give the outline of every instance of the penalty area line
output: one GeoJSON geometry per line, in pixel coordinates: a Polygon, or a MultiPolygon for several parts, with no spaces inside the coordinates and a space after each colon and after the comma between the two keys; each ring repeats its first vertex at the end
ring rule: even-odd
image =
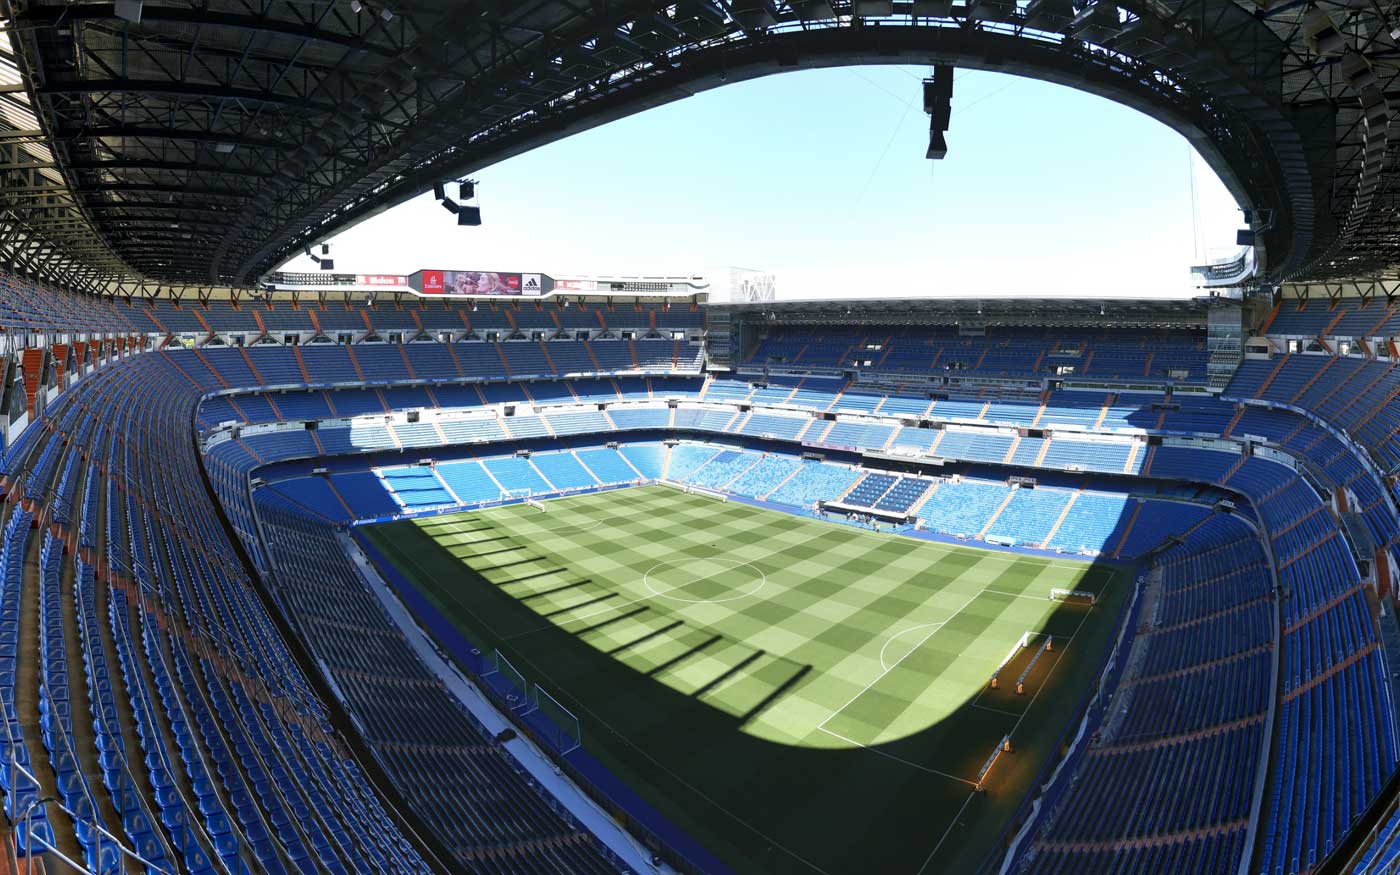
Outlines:
{"type": "Polygon", "coordinates": [[[987,706],[974,702],[971,706],[979,709],[997,713],[1010,717],[1019,719],[1024,716],[1024,713],[1013,712],[1008,710],[987,706]]]}
{"type": "Polygon", "coordinates": [[[976,782],[937,769],[919,764],[874,748],[818,725],[817,729],[833,737],[862,749],[901,763],[915,769],[962,783],[975,788],[976,782]]]}
{"type": "MultiPolygon", "coordinates": [[[[1047,672],[1040,688],[1038,687],[1012,730],[1013,734],[1029,712],[1040,692],[1049,682],[1050,678],[1065,652],[1077,636],[1084,623],[1096,605],[1090,605],[1077,624],[1074,632],[1066,638],[1056,639],[1057,645],[1055,658],[1047,672]]],[[[984,684],[981,690],[971,704],[984,710],[995,711],[1013,716],[1019,715],[980,704],[981,700],[989,691],[989,686],[984,684]]],[[[1031,632],[1026,633],[1033,638],[1044,637],[1050,634],[1043,631],[1031,632]]]]}
{"type": "Polygon", "coordinates": [[[928,856],[916,874],[921,875],[926,869],[948,837],[954,827],[962,817],[968,805],[977,794],[975,789],[964,802],[946,829],[938,842],[928,856]]]}
{"type": "MultiPolygon", "coordinates": [[[[936,844],[931,851],[916,875],[923,875],[955,827],[961,819],[966,809],[978,792],[974,789],[969,795],[936,844]]],[[[1040,689],[1036,690],[1025,710],[1017,720],[1008,736],[1014,736],[1019,727],[1033,707],[1040,693],[1049,682],[1050,677],[1061,660],[1057,659],[1051,667],[1040,689]]],[[[1074,633],[1070,635],[1064,646],[1066,648],[1075,638],[1095,606],[1091,605],[1079,622],[1074,633]]],[[[990,710],[998,710],[979,705],[975,700],[972,706],[990,710]]],[[[982,698],[979,693],[978,699],[982,698]]]]}
{"type": "MultiPolygon", "coordinates": [[[[871,689],[877,683],[897,667],[909,656],[918,650],[940,629],[956,617],[979,597],[985,594],[986,590],[981,590],[976,593],[945,619],[932,624],[933,628],[897,660],[879,673],[858,692],[819,723],[815,728],[825,731],[825,725],[871,689]]],[[[912,627],[903,631],[911,631],[921,627],[912,627]]],[[[881,651],[881,662],[883,666],[883,645],[881,651]]]]}
{"type": "Polygon", "coordinates": [[[1049,684],[1055,670],[1064,659],[1065,653],[1079,633],[1084,623],[1092,613],[1096,605],[1091,605],[1081,618],[1074,631],[1059,649],[1060,653],[1048,670],[1040,687],[1036,690],[1026,708],[1009,734],[1014,736],[1023,721],[1033,708],[1040,694],[1049,684]]]}
{"type": "MultiPolygon", "coordinates": [[[[948,621],[940,621],[935,623],[924,624],[907,628],[888,637],[880,651],[879,658],[882,670],[887,672],[892,666],[887,665],[885,659],[885,653],[890,644],[907,634],[925,628],[930,628],[929,636],[938,631],[948,621]]],[[[927,636],[923,641],[927,641],[927,636]]]]}
{"type": "Polygon", "coordinates": [[[989,587],[981,591],[984,592],[997,594],[1009,597],[1027,599],[1039,601],[1053,601],[1048,596],[1044,597],[1026,593],[1019,593],[1009,592],[989,587]]]}

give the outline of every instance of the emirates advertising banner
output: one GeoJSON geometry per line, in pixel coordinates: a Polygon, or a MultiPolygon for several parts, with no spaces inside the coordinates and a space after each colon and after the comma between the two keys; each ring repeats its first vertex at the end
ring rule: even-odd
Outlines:
{"type": "Polygon", "coordinates": [[[485,296],[540,297],[552,289],[553,281],[547,276],[537,273],[514,273],[478,271],[421,270],[408,277],[408,286],[419,294],[427,296],[485,296]]]}

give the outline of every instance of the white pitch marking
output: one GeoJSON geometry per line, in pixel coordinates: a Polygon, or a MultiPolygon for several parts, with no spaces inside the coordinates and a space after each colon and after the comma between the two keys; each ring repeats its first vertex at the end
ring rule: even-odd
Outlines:
{"type": "Polygon", "coordinates": [[[817,725],[816,729],[823,729],[826,723],[863,695],[880,680],[929,640],[936,631],[959,614],[985,592],[979,590],[954,612],[938,624],[938,628],[933,629],[928,633],[913,647],[891,665],[883,670],[856,694],[817,725]]]}
{"type": "Polygon", "coordinates": [[[1023,716],[1023,713],[1012,712],[1007,710],[982,705],[975,702],[971,706],[984,710],[1001,714],[1015,718],[1019,718],[1023,716]]]}
{"type": "Polygon", "coordinates": [[[992,588],[986,588],[982,592],[989,592],[1010,597],[1028,599],[1039,601],[1052,601],[1048,596],[1043,597],[1034,595],[1027,593],[1016,593],[1004,591],[992,588]]]}
{"type": "Polygon", "coordinates": [[[885,654],[887,647],[897,639],[910,632],[920,629],[932,627],[932,631],[936,632],[938,628],[942,627],[947,621],[946,620],[934,623],[924,624],[913,626],[900,631],[890,636],[881,648],[879,656],[880,662],[883,670],[887,671],[894,666],[887,666],[885,659],[885,654]]]}
{"type": "Polygon", "coordinates": [[[976,795],[976,789],[967,798],[958,812],[948,826],[940,839],[928,856],[916,875],[921,875],[928,866],[931,861],[948,837],[952,829],[958,822],[961,818],[967,806],[976,795]]]}
{"type": "Polygon", "coordinates": [[[749,562],[721,557],[716,557],[714,561],[735,563],[728,568],[719,569],[711,573],[659,591],[652,586],[650,579],[651,573],[660,568],[684,562],[699,561],[688,558],[667,560],[657,564],[644,573],[643,586],[655,596],[685,603],[698,604],[719,604],[757,595],[767,584],[767,574],[749,562]],[[760,575],[759,585],[751,591],[721,599],[688,599],[665,594],[700,581],[709,579],[725,571],[732,571],[747,566],[760,575]]]}
{"type": "MultiPolygon", "coordinates": [[[[555,620],[551,619],[552,625],[561,625],[578,620],[586,619],[646,601],[656,597],[655,592],[637,598],[615,603],[611,602],[603,606],[598,610],[564,619],[555,620]]],[[[779,547],[746,563],[756,567],[756,563],[778,555],[790,549],[808,544],[826,537],[826,533],[822,532],[800,542],[779,547]]],[[[552,627],[546,626],[539,629],[525,631],[503,639],[505,641],[531,634],[552,627]]],[[[692,580],[681,586],[696,582],[692,580]]]]}
{"type": "Polygon", "coordinates": [[[975,782],[946,772],[916,763],[910,761],[846,737],[819,725],[818,730],[854,746],[898,762],[927,773],[933,774],[976,787],[975,782]]]}

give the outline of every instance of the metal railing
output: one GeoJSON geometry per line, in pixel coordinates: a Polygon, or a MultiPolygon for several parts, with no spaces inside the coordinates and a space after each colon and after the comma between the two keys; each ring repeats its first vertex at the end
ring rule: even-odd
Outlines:
{"type": "MultiPolygon", "coordinates": [[[[82,782],[85,795],[94,812],[94,818],[89,818],[77,813],[56,796],[44,795],[29,801],[21,813],[12,819],[17,840],[10,847],[13,871],[20,872],[19,859],[31,857],[36,846],[54,855],[83,875],[105,875],[91,869],[85,862],[74,861],[64,853],[50,837],[53,833],[51,827],[35,829],[34,812],[41,806],[52,805],[68,815],[76,828],[80,825],[89,829],[97,836],[95,858],[101,867],[102,847],[111,847],[118,853],[122,873],[159,873],[163,875],[178,875],[179,870],[156,864],[128,846],[96,820],[96,801],[84,776],[82,782]],[[26,850],[23,855],[19,850],[21,843],[26,850]],[[129,862],[137,868],[128,868],[129,862]]],[[[9,721],[1,721],[5,726],[5,735],[9,752],[8,767],[12,776],[16,775],[28,782],[38,791],[42,786],[37,776],[19,762],[15,754],[17,744],[10,729],[9,721]]],[[[68,736],[63,732],[65,748],[74,756],[68,736]]],[[[167,859],[179,859],[170,856],[167,846],[167,859]]]]}

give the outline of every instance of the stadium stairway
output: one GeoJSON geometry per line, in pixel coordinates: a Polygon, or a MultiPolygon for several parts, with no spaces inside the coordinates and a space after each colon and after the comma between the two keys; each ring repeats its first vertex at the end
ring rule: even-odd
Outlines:
{"type": "MultiPolygon", "coordinates": [[[[1148,739],[1122,741],[1100,745],[1095,748],[1095,754],[1106,756],[1156,751],[1176,745],[1193,745],[1218,736],[1261,725],[1266,717],[1262,713],[1253,715],[1169,735],[1157,735],[1148,739]]],[[[1195,666],[1195,670],[1202,671],[1209,669],[1209,664],[1202,663],[1195,666]]],[[[1238,825],[1245,825],[1248,821],[1240,821],[1238,825]]]]}
{"type": "MultiPolygon", "coordinates": [[[[110,638],[112,645],[118,647],[118,663],[124,666],[123,673],[127,679],[128,703],[141,702],[142,722],[137,725],[141,730],[143,749],[162,751],[157,756],[159,767],[148,763],[147,780],[156,799],[173,790],[181,802],[180,806],[161,805],[163,820],[179,819],[187,829],[186,835],[193,835],[198,850],[191,850],[188,837],[182,850],[187,861],[198,859],[213,860],[219,856],[215,846],[215,837],[207,830],[217,829],[216,822],[206,822],[204,829],[199,828],[192,803],[198,798],[188,771],[174,766],[186,754],[171,728],[171,721],[177,718],[178,709],[170,700],[157,680],[149,650],[142,659],[132,642],[136,636],[135,630],[145,622],[129,593],[122,587],[108,593],[108,609],[114,629],[124,632],[123,638],[110,638]],[[164,698],[167,720],[155,719],[154,709],[156,698],[164,698]]],[[[248,866],[252,864],[251,855],[241,861],[248,866]]]]}
{"type": "Polygon", "coordinates": [[[1168,847],[1224,837],[1244,831],[1248,824],[1247,819],[1240,819],[1209,826],[1133,838],[1089,841],[1044,842],[1040,849],[1049,852],[1070,852],[1078,854],[1086,854],[1096,852],[1119,852],[1168,847]]]}
{"type": "Polygon", "coordinates": [[[1120,557],[1131,535],[1143,508],[1144,504],[1142,501],[1136,501],[1120,538],[1114,547],[1110,555],[1116,558],[1120,557]]]}
{"type": "Polygon", "coordinates": [[[23,372],[28,413],[32,419],[36,414],[37,399],[40,387],[43,381],[43,365],[45,358],[45,353],[43,349],[30,347],[23,350],[20,361],[23,372]]]}
{"type": "MultiPolygon", "coordinates": [[[[150,839],[143,839],[143,832],[133,832],[132,822],[149,826],[155,818],[147,808],[133,821],[129,812],[122,816],[113,806],[112,801],[91,778],[105,773],[98,755],[99,747],[84,721],[79,719],[71,725],[70,744],[76,742],[78,759],[83,767],[83,773],[90,778],[90,799],[99,799],[95,807],[90,800],[85,811],[97,812],[106,826],[125,831],[131,844],[153,861],[178,860],[173,847],[163,841],[152,844],[150,839]]],[[[70,642],[78,640],[76,611],[70,608],[77,603],[76,590],[74,595],[63,600],[69,609],[64,617],[64,634],[70,642]]],[[[130,729],[129,707],[123,699],[119,704],[127,710],[103,711],[111,716],[111,722],[118,722],[130,729]]],[[[81,685],[70,685],[69,706],[85,699],[85,691],[81,685]]],[[[65,568],[59,580],[66,580],[71,586],[76,582],[70,568],[65,568]]],[[[133,768],[128,762],[119,767],[124,777],[133,775],[133,768]]],[[[128,734],[125,750],[134,750],[134,735],[128,734]]],[[[139,784],[132,782],[130,786],[150,790],[150,783],[139,784]]],[[[83,678],[84,670],[70,673],[70,678],[83,678]]],[[[69,651],[69,670],[73,669],[71,662],[78,651],[69,651]]],[[[122,808],[130,809],[130,799],[148,797],[128,797],[122,808]]],[[[95,707],[90,713],[99,714],[95,707]]]]}
{"type": "MultiPolygon", "coordinates": [[[[1317,369],[1313,375],[1306,380],[1298,390],[1289,399],[1290,403],[1296,403],[1298,399],[1307,394],[1316,382],[1325,375],[1335,359],[1329,358],[1323,367],[1317,369]]],[[[1261,393],[1267,390],[1270,381],[1268,379],[1260,388],[1261,393]]],[[[1282,368],[1285,362],[1281,359],[1278,367],[1282,368]]]]}
{"type": "Polygon", "coordinates": [[[780,490],[801,473],[802,467],[799,463],[789,474],[773,485],[773,487],[758,497],[763,500],[768,500],[774,494],[780,490]]]}
{"type": "Polygon", "coordinates": [[[1008,490],[1006,495],[988,518],[985,524],[977,534],[978,539],[985,539],[987,534],[995,524],[997,520],[1007,508],[1016,495],[1016,490],[1008,490]]]}
{"type": "MultiPolygon", "coordinates": [[[[83,715],[94,713],[87,684],[72,681],[84,677],[83,637],[79,631],[76,588],[77,580],[73,562],[61,562],[58,582],[59,616],[65,653],[64,669],[70,682],[66,688],[72,714],[83,715]]],[[[85,787],[83,795],[88,797],[94,819],[106,829],[123,832],[122,817],[114,805],[111,796],[98,778],[104,772],[98,755],[93,726],[91,720],[77,719],[68,722],[65,747],[76,759],[85,787]]]]}
{"type": "MultiPolygon", "coordinates": [[[[63,642],[77,642],[72,599],[64,599],[62,584],[72,584],[71,568],[58,573],[57,562],[64,542],[55,538],[56,526],[44,526],[45,514],[42,506],[32,505],[41,511],[30,541],[30,550],[21,584],[21,664],[44,666],[45,686],[34,689],[31,682],[38,676],[25,672],[18,678],[18,716],[28,742],[43,737],[48,753],[42,756],[31,746],[31,761],[48,795],[55,795],[87,817],[110,826],[121,823],[109,804],[95,807],[86,787],[60,792],[50,782],[58,778],[48,765],[65,768],[63,788],[87,784],[79,775],[100,775],[91,741],[91,729],[84,720],[69,721],[67,706],[84,703],[87,695],[81,684],[68,685],[67,677],[82,678],[81,661],[77,659],[76,649],[67,649],[67,660],[57,651],[63,642]],[[44,562],[37,565],[33,551],[42,549],[44,562]],[[35,706],[41,716],[36,725],[33,718],[35,706]],[[66,633],[55,641],[55,633],[66,633]],[[74,767],[82,770],[75,776],[74,767]]],[[[69,844],[74,833],[71,822],[64,817],[53,819],[61,849],[73,859],[85,859],[69,844]]],[[[83,839],[89,865],[97,865],[99,852],[83,839]]],[[[113,850],[110,846],[102,856],[102,865],[109,863],[113,850]]],[[[98,793],[96,798],[105,801],[105,794],[98,793]]]]}
{"type": "MultiPolygon", "coordinates": [[[[58,780],[42,740],[44,736],[40,686],[41,677],[38,672],[20,671],[15,674],[14,702],[24,744],[27,748],[29,766],[45,796],[58,799],[58,780]]],[[[40,661],[40,615],[37,583],[41,578],[39,558],[43,542],[37,528],[29,532],[23,563],[23,578],[19,601],[19,646],[16,665],[38,665],[40,661]]],[[[47,820],[59,851],[71,859],[80,860],[85,856],[78,843],[74,823],[50,804],[47,820]]]]}
{"type": "Polygon", "coordinates": [[[1256,397],[1262,397],[1267,390],[1287,364],[1292,355],[1286,354],[1279,359],[1273,369],[1259,386],[1256,391],[1256,397]]]}
{"type": "MultiPolygon", "coordinates": [[[[149,714],[149,691],[153,688],[148,668],[141,670],[139,679],[129,669],[139,668],[137,651],[117,639],[118,630],[132,628],[128,605],[136,592],[127,578],[104,561],[85,591],[92,600],[93,622],[88,625],[90,654],[99,653],[94,664],[111,667],[126,665],[129,670],[123,673],[125,683],[112,685],[109,703],[113,710],[110,719],[103,718],[107,731],[117,733],[123,752],[147,751],[147,756],[138,760],[129,756],[121,768],[133,789],[141,799],[155,799],[156,793],[151,777],[154,762],[168,779],[176,778],[177,772],[169,768],[170,754],[177,748],[169,734],[164,731],[158,739],[141,735],[140,728],[152,729],[155,723],[137,719],[134,701],[144,702],[142,714],[149,714]],[[113,596],[113,591],[122,591],[119,599],[113,596]],[[110,622],[97,621],[107,616],[110,622]]],[[[240,842],[240,854],[243,865],[268,867],[271,871],[295,871],[283,853],[280,867],[274,867],[271,860],[254,856],[245,843],[240,842]]],[[[171,833],[164,838],[166,858],[180,859],[175,849],[182,840],[171,833]]],[[[106,550],[108,533],[104,528],[98,536],[97,553],[101,556],[106,550]]],[[[181,798],[188,800],[197,798],[186,776],[181,798]]],[[[116,512],[105,505],[106,497],[96,513],[99,519],[116,512]]],[[[140,833],[132,833],[128,826],[128,837],[138,842],[140,833]]],[[[111,491],[103,489],[98,494],[109,497],[111,491]]],[[[147,817],[159,823],[158,816],[152,813],[147,817]]]]}
{"type": "Polygon", "coordinates": [[[1053,523],[1046,535],[1044,539],[1045,544],[1053,543],[1055,536],[1070,513],[1075,504],[1082,493],[1082,490],[1076,490],[1065,504],[1053,523]]]}

